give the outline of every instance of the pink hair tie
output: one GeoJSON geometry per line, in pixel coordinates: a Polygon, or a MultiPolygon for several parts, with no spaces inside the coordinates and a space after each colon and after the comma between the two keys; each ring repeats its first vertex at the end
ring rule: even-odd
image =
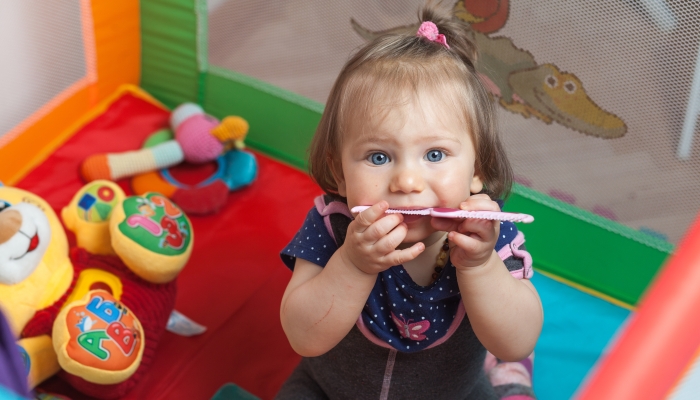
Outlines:
{"type": "Polygon", "coordinates": [[[435,42],[441,44],[448,49],[450,48],[446,41],[446,38],[444,34],[440,34],[437,27],[433,22],[429,21],[423,21],[418,30],[416,35],[419,37],[424,37],[430,41],[435,42]]]}

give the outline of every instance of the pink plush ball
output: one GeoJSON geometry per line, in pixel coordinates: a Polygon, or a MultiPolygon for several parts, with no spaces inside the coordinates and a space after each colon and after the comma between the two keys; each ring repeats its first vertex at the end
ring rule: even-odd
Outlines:
{"type": "Polygon", "coordinates": [[[219,125],[219,121],[212,117],[204,114],[195,114],[190,116],[179,124],[175,130],[175,138],[182,148],[186,161],[192,163],[203,163],[215,160],[224,150],[223,144],[210,133],[212,129],[219,125]]]}

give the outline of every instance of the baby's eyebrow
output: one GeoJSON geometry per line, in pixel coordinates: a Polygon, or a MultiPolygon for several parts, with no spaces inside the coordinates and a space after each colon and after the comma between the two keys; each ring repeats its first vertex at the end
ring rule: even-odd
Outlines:
{"type": "MultiPolygon", "coordinates": [[[[365,134],[356,142],[360,145],[376,143],[385,143],[389,144],[401,142],[400,138],[392,135],[374,134],[365,134]]],[[[425,136],[419,138],[418,142],[423,142],[450,141],[459,144],[461,143],[458,139],[444,135],[439,135],[435,135],[425,136]]]]}
{"type": "Polygon", "coordinates": [[[393,143],[397,142],[396,138],[392,136],[388,135],[366,134],[367,135],[362,135],[362,137],[358,139],[357,144],[362,145],[366,144],[383,143],[393,143]]]}

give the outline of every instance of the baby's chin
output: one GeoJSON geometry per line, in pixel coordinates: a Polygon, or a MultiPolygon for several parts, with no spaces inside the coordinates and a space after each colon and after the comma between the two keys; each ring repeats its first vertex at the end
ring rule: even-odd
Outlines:
{"type": "Polygon", "coordinates": [[[428,229],[410,229],[406,236],[404,240],[398,247],[399,249],[408,248],[414,244],[418,242],[423,242],[427,247],[434,243],[443,232],[437,231],[431,227],[428,229]]]}

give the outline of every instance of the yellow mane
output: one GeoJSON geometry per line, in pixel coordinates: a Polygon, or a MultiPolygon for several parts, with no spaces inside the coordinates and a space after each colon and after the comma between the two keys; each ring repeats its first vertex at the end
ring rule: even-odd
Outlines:
{"type": "Polygon", "coordinates": [[[19,189],[8,187],[0,187],[0,198],[14,204],[22,202],[30,203],[40,208],[47,216],[51,230],[51,239],[45,254],[40,263],[31,275],[21,282],[15,285],[0,284],[0,305],[8,319],[13,332],[18,336],[22,329],[37,311],[54,303],[66,292],[73,278],[73,269],[68,254],[68,241],[62,226],[57,216],[49,204],[34,194],[19,189]]]}

